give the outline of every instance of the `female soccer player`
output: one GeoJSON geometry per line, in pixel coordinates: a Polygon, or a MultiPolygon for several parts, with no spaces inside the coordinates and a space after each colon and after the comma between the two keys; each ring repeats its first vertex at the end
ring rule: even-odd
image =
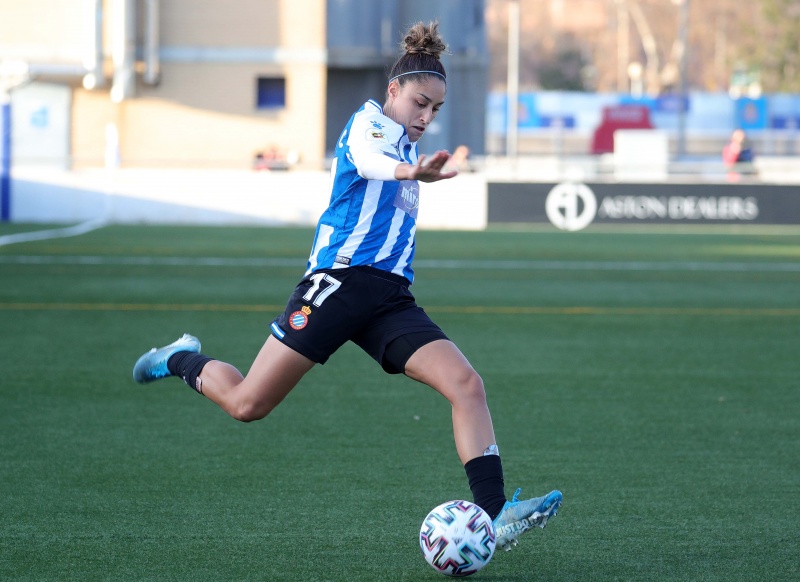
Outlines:
{"type": "Polygon", "coordinates": [[[475,502],[494,519],[498,548],[511,549],[521,534],[534,526],[544,527],[550,517],[555,516],[563,498],[559,491],[525,501],[506,500],[502,468],[482,380],[461,352],[416,303],[409,289],[415,275],[412,269],[420,184],[452,178],[457,173],[442,171],[450,156],[445,150],[418,156],[416,145],[446,100],[446,73],[439,56],[447,48],[439,35],[437,23],[416,23],[404,38],[404,52],[391,69],[384,106],[370,99],[351,117],[338,140],[332,169],[333,183],[330,204],[319,220],[305,275],[288,301],[285,311],[272,322],[270,334],[245,377],[234,366],[200,354],[200,342],[188,333],[170,345],[146,353],[134,364],[133,379],[142,383],[173,375],[178,376],[237,420],[247,422],[265,418],[316,363],[322,364],[347,340],[355,342],[389,373],[402,373],[437,390],[450,402],[456,448],[465,469],[475,502]]]}

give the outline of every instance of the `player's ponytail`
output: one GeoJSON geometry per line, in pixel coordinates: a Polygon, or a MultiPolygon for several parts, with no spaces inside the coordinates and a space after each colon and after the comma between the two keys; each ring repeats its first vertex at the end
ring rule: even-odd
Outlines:
{"type": "Polygon", "coordinates": [[[419,21],[411,27],[406,34],[401,45],[403,54],[394,64],[389,75],[389,82],[396,80],[400,86],[411,80],[419,81],[426,77],[437,77],[446,81],[446,71],[440,60],[440,55],[448,49],[438,30],[438,22],[431,22],[427,25],[419,21]]]}

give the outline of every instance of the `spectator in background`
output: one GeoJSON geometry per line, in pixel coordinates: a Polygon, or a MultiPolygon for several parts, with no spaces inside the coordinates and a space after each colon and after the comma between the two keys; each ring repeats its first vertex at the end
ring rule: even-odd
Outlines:
{"type": "Polygon", "coordinates": [[[732,134],[730,139],[723,149],[722,156],[724,164],[728,170],[728,181],[733,182],[737,182],[741,179],[741,174],[750,174],[754,173],[753,161],[754,157],[752,147],[746,136],[745,132],[741,129],[736,129],[732,134]]]}
{"type": "Polygon", "coordinates": [[[257,151],[254,156],[253,163],[253,169],[257,171],[270,171],[269,165],[265,158],[264,152],[260,151],[257,151]]]}
{"type": "Polygon", "coordinates": [[[473,169],[469,160],[470,150],[466,145],[459,145],[453,153],[444,168],[445,171],[471,172],[473,169]]]}
{"type": "Polygon", "coordinates": [[[264,150],[257,151],[254,156],[253,163],[253,169],[259,171],[284,170],[288,168],[287,156],[283,154],[277,145],[272,144],[264,150]]]}

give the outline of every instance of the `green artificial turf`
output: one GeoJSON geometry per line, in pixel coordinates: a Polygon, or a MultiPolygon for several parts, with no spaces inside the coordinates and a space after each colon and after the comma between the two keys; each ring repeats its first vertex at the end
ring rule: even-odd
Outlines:
{"type": "MultiPolygon", "coordinates": [[[[352,344],[312,371],[269,418],[240,425],[174,378],[142,387],[131,380],[131,366],[141,353],[189,331],[203,340],[203,352],[247,369],[303,271],[313,232],[306,229],[111,226],[76,237],[0,246],[0,580],[442,580],[424,561],[418,547],[418,527],[428,511],[443,501],[471,496],[453,445],[448,404],[431,390],[400,376],[389,376],[352,344]]],[[[565,493],[563,509],[545,530],[528,533],[512,553],[497,554],[476,580],[797,580],[800,573],[800,233],[692,231],[677,233],[492,231],[478,233],[422,231],[418,236],[416,298],[459,346],[484,378],[505,468],[507,494],[540,495],[557,487],[565,493]]],[[[0,225],[0,235],[42,228],[35,225],[0,225]]]]}

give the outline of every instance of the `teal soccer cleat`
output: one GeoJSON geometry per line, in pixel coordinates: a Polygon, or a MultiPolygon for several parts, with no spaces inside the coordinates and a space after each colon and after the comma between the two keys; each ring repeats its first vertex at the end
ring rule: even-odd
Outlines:
{"type": "Polygon", "coordinates": [[[185,333],[181,338],[166,346],[159,348],[153,348],[138,359],[133,369],[133,377],[136,382],[143,383],[151,382],[158,379],[172,375],[167,366],[167,362],[172,355],[180,351],[186,351],[198,353],[201,348],[200,341],[195,337],[185,333]]]}
{"type": "Polygon", "coordinates": [[[521,489],[517,489],[511,501],[507,501],[500,513],[495,519],[493,523],[496,535],[496,548],[508,551],[518,544],[518,538],[524,533],[534,527],[544,528],[550,518],[556,515],[562,502],[562,493],[556,490],[542,497],[522,501],[518,501],[517,496],[521,493],[521,489]]]}

